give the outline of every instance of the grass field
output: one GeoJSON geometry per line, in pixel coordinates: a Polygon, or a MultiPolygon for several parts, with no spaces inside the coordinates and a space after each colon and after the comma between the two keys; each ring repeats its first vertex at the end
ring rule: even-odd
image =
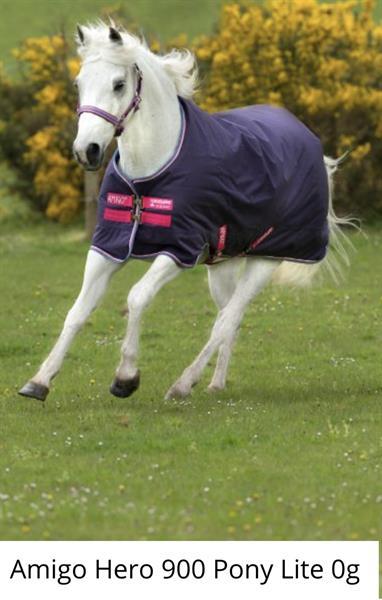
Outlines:
{"type": "Polygon", "coordinates": [[[339,288],[328,283],[307,293],[268,289],[249,310],[236,348],[227,390],[213,397],[205,392],[207,376],[188,401],[164,402],[163,394],[204,343],[216,311],[208,297],[205,271],[203,267],[184,274],[162,291],[144,318],[141,355],[142,386],[136,395],[126,401],[113,398],[108,391],[118,359],[125,323],[121,314],[128,289],[146,268],[142,262],[131,263],[117,275],[101,309],[94,315],[75,344],[45,404],[17,397],[16,390],[30,377],[51,346],[79,287],[87,244],[80,241],[81,231],[50,226],[3,228],[0,246],[2,312],[0,326],[0,538],[10,539],[377,539],[380,533],[382,497],[381,408],[382,393],[381,358],[382,271],[375,268],[382,251],[382,231],[371,230],[367,240],[355,235],[356,250],[348,280],[339,288]]]}

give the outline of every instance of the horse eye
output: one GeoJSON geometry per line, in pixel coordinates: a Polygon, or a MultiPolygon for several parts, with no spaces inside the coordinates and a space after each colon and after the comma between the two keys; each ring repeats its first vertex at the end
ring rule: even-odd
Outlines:
{"type": "Polygon", "coordinates": [[[116,82],[113,85],[113,90],[117,92],[122,91],[125,86],[125,81],[121,80],[116,82]]]}

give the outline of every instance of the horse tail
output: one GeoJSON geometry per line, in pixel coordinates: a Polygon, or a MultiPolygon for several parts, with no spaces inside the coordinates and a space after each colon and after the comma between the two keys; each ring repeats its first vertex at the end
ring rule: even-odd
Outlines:
{"type": "Polygon", "coordinates": [[[348,235],[343,228],[353,227],[359,230],[360,228],[358,222],[350,216],[342,217],[337,216],[333,207],[333,177],[338,168],[346,159],[350,153],[350,150],[337,159],[328,157],[324,157],[324,163],[327,171],[329,192],[328,215],[327,215],[329,230],[329,248],[326,256],[322,261],[313,264],[299,263],[288,261],[282,262],[279,268],[274,272],[273,282],[279,285],[289,285],[299,287],[306,287],[310,285],[318,273],[329,276],[337,284],[344,279],[344,268],[348,268],[350,264],[349,253],[355,249],[348,235]]]}

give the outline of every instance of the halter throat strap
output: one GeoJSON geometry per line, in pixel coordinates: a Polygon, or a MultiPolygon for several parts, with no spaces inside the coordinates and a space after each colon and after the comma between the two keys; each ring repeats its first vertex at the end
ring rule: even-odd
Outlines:
{"type": "Polygon", "coordinates": [[[124,130],[124,121],[131,112],[135,113],[139,109],[140,103],[142,99],[141,95],[143,76],[141,71],[136,63],[134,63],[134,67],[137,79],[135,91],[132,99],[127,108],[120,117],[118,117],[98,107],[90,105],[82,105],[77,108],[77,114],[79,117],[84,113],[91,113],[102,118],[112,124],[115,130],[114,137],[119,137],[124,130]]]}

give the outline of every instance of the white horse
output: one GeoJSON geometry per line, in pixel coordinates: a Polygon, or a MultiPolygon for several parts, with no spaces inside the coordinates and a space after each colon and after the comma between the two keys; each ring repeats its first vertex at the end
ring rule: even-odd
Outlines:
{"type": "MultiPolygon", "coordinates": [[[[178,97],[189,98],[193,95],[197,79],[195,59],[191,52],[174,50],[165,56],[154,55],[138,38],[100,23],[98,26],[78,28],[78,43],[82,66],[76,81],[82,106],[74,148],[75,157],[87,170],[100,168],[104,152],[118,129],[118,145],[121,171],[131,180],[144,178],[158,172],[173,156],[181,133],[182,123],[178,97]],[[140,75],[144,80],[141,88],[140,75]]],[[[237,257],[208,266],[209,289],[218,309],[218,313],[208,341],[199,354],[167,392],[166,398],[185,397],[198,382],[209,360],[217,353],[217,364],[208,390],[221,390],[225,387],[227,372],[233,345],[245,311],[248,305],[270,281],[300,285],[307,285],[323,264],[333,272],[337,267],[336,260],[328,257],[317,264],[302,264],[258,257],[237,257]]],[[[111,277],[122,265],[91,249],[87,257],[82,288],[66,318],[62,332],[52,350],[35,375],[20,391],[21,395],[44,400],[74,338],[103,297],[111,277]]],[[[111,389],[114,395],[126,397],[136,390],[139,384],[138,358],[140,325],[143,312],[163,286],[185,270],[178,266],[171,256],[163,254],[156,257],[142,279],[132,287],[128,295],[128,325],[122,348],[121,357],[111,389]]],[[[328,221],[332,246],[346,258],[339,225],[348,221],[335,217],[330,199],[328,221]]],[[[330,194],[332,190],[331,177],[339,162],[325,158],[330,194]]]]}

